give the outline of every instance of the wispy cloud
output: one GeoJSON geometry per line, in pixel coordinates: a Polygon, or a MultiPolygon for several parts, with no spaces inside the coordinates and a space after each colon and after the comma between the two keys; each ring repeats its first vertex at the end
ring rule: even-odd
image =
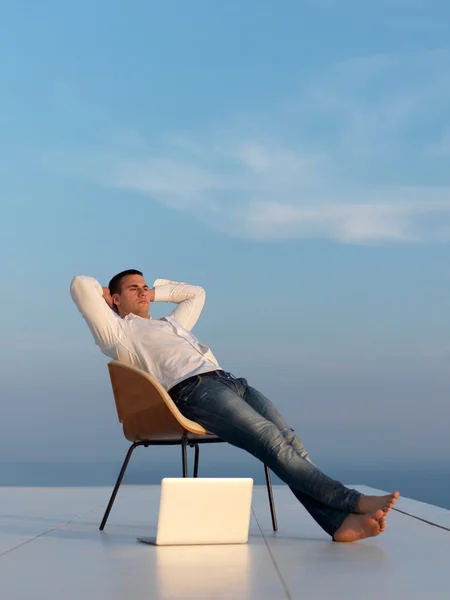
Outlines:
{"type": "Polygon", "coordinates": [[[304,237],[320,237],[346,243],[416,243],[429,241],[450,242],[450,172],[448,168],[447,133],[450,129],[450,52],[443,51],[411,56],[378,56],[351,60],[325,68],[299,87],[297,98],[284,102],[269,114],[253,115],[247,119],[248,131],[242,125],[212,134],[172,135],[150,147],[141,141],[123,144],[115,156],[96,169],[95,177],[109,186],[136,191],[175,210],[183,211],[228,234],[256,239],[304,237]]]}

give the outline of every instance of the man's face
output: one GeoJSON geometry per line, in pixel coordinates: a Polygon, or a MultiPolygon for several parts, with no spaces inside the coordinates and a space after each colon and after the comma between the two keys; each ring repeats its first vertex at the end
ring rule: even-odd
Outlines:
{"type": "Polygon", "coordinates": [[[112,300],[117,309],[120,316],[123,317],[131,313],[144,318],[148,317],[150,303],[149,298],[149,289],[143,276],[139,275],[126,275],[121,282],[121,292],[112,295],[112,300]]]}

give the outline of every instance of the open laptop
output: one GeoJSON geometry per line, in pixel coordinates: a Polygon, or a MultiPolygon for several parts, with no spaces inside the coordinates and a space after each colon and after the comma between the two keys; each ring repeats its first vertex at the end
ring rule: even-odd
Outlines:
{"type": "Polygon", "coordinates": [[[248,542],[253,484],[253,479],[249,478],[164,478],[161,483],[161,491],[157,532],[156,538],[142,537],[137,538],[140,542],[158,545],[228,544],[242,544],[248,542]]]}

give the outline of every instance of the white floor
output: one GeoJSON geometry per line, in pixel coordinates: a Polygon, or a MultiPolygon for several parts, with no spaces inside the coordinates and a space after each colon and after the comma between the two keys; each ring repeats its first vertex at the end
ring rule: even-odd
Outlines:
{"type": "MultiPolygon", "coordinates": [[[[394,511],[389,515],[387,531],[379,537],[352,544],[333,544],[284,486],[274,487],[279,526],[276,535],[272,531],[265,487],[255,487],[250,537],[248,545],[173,547],[155,547],[137,543],[136,536],[155,534],[159,493],[159,486],[122,486],[104,532],[97,529],[112,489],[106,488],[0,488],[0,590],[2,600],[91,600],[122,600],[134,598],[169,599],[292,599],[374,600],[391,598],[414,600],[448,600],[450,596],[450,511],[402,498],[397,505],[402,512],[394,511]]],[[[363,491],[371,491],[363,486],[354,486],[363,491]]]]}

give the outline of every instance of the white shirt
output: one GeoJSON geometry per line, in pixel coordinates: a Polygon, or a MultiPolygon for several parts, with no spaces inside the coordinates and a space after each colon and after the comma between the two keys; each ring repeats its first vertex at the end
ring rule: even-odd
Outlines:
{"type": "Polygon", "coordinates": [[[155,295],[155,302],[171,302],[179,304],[171,314],[160,319],[144,318],[131,314],[122,319],[104,302],[102,285],[93,278],[85,276],[76,276],[71,283],[71,296],[88,325],[94,337],[96,343],[104,354],[110,358],[131,364],[148,372],[156,378],[166,390],[191,376],[220,369],[218,362],[208,347],[200,343],[190,331],[198,320],[205,301],[205,292],[202,287],[160,279],[154,281],[155,295]]]}

